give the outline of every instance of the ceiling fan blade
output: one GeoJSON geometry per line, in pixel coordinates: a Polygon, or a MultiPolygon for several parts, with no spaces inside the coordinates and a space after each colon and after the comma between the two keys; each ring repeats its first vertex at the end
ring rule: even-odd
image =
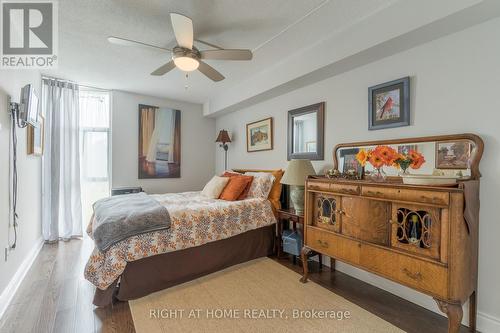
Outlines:
{"type": "Polygon", "coordinates": [[[153,48],[170,52],[173,52],[169,49],[165,48],[145,43],[128,39],[123,38],[119,37],[111,36],[107,38],[110,43],[118,45],[127,46],[136,46],[140,47],[153,48]]]}
{"type": "Polygon", "coordinates": [[[192,20],[188,17],[180,14],[174,13],[170,13],[173,30],[176,38],[178,45],[185,48],[192,49],[194,36],[193,35],[193,25],[192,20]]]}
{"type": "Polygon", "coordinates": [[[216,82],[223,80],[225,77],[220,73],[212,67],[205,63],[201,61],[200,60],[198,70],[212,80],[216,82]]]}
{"type": "Polygon", "coordinates": [[[174,62],[173,60],[160,67],[151,73],[151,75],[158,76],[164,75],[165,74],[170,71],[174,68],[176,67],[174,62]]]}
{"type": "Polygon", "coordinates": [[[209,50],[201,51],[201,59],[227,60],[251,60],[253,56],[251,50],[241,49],[224,49],[220,50],[209,50]]]}

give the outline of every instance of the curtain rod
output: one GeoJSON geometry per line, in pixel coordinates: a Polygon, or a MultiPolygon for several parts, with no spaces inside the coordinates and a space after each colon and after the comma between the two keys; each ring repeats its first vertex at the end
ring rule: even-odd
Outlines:
{"type": "Polygon", "coordinates": [[[106,92],[110,92],[112,90],[108,89],[105,89],[97,87],[80,84],[66,79],[62,79],[54,77],[46,76],[47,75],[42,75],[42,80],[45,79],[63,81],[69,83],[73,83],[78,85],[80,87],[88,88],[106,92]]]}

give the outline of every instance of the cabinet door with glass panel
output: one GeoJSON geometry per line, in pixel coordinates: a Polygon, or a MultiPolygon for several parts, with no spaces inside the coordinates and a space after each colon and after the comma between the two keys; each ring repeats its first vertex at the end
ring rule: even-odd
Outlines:
{"type": "Polygon", "coordinates": [[[313,208],[312,225],[321,228],[340,233],[341,229],[340,222],[340,201],[341,203],[340,197],[335,195],[324,193],[314,193],[313,198],[313,208]]]}
{"type": "Polygon", "coordinates": [[[406,251],[420,254],[435,259],[441,259],[445,262],[445,257],[441,258],[441,252],[442,220],[446,221],[449,210],[433,207],[416,205],[412,205],[394,202],[392,205],[392,227],[391,244],[392,246],[406,251]]]}

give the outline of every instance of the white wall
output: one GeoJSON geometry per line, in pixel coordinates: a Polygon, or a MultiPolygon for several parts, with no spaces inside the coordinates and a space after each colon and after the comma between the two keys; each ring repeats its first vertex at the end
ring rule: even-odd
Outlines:
{"type": "MultiPolygon", "coordinates": [[[[313,162],[317,172],[332,166],[332,150],[335,144],[345,142],[468,132],[478,133],[485,142],[485,151],[481,165],[482,178],[479,274],[479,329],[485,332],[498,331],[500,323],[500,290],[497,285],[500,280],[500,266],[498,262],[500,227],[497,207],[500,182],[500,41],[500,19],[495,19],[460,32],[434,41],[356,69],[233,113],[217,118],[216,129],[225,128],[233,134],[233,140],[229,149],[229,168],[277,168],[286,166],[286,148],[287,110],[323,101],[326,101],[325,130],[325,161],[313,162]],[[394,129],[367,131],[367,87],[405,76],[411,76],[411,96],[412,126],[394,129]],[[245,124],[270,116],[274,117],[274,151],[247,153],[245,146],[245,124]]],[[[338,269],[436,311],[436,307],[431,298],[371,274],[340,263],[338,269]]],[[[216,170],[221,171],[223,167],[222,151],[216,150],[216,170]]]]}
{"type": "Polygon", "coordinates": [[[146,192],[153,193],[180,192],[184,191],[201,190],[206,183],[214,174],[216,138],[215,120],[202,117],[202,105],[158,98],[119,91],[114,91],[112,101],[112,187],[131,186],[141,186],[146,192]],[[157,179],[138,179],[138,104],[154,105],[160,107],[166,107],[181,110],[181,178],[157,179]]]}
{"type": "Polygon", "coordinates": [[[18,209],[19,219],[18,240],[16,249],[10,253],[7,263],[4,260],[4,250],[8,245],[8,235],[10,231],[12,243],[13,233],[9,228],[9,149],[10,119],[7,108],[7,95],[11,95],[13,102],[19,102],[21,87],[29,83],[34,84],[35,89],[40,96],[40,85],[41,79],[38,71],[26,70],[0,70],[0,122],[1,126],[0,133],[0,248],[1,252],[0,261],[0,295],[29,253],[41,240],[41,157],[27,156],[27,134],[26,129],[17,129],[18,143],[18,209]]]}

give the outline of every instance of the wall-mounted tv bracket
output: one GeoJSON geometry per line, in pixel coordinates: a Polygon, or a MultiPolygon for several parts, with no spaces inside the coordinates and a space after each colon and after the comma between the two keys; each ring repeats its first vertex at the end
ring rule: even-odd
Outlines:
{"type": "Polygon", "coordinates": [[[9,112],[14,123],[17,123],[18,128],[24,128],[29,124],[20,118],[20,114],[22,106],[18,103],[12,102],[10,97],[9,95],[7,100],[8,106],[8,112],[9,112]]]}
{"type": "MultiPolygon", "coordinates": [[[[12,102],[9,95],[7,101],[11,120],[10,127],[11,127],[9,153],[9,160],[11,161],[9,164],[9,174],[11,178],[10,190],[9,194],[10,200],[11,225],[14,231],[14,242],[11,244],[9,239],[8,249],[9,251],[15,249],[17,244],[17,231],[18,225],[17,202],[18,186],[17,163],[17,136],[16,129],[17,127],[24,128],[29,124],[21,119],[20,118],[20,112],[22,106],[18,103],[12,102]]],[[[6,259],[7,257],[7,250],[6,252],[6,259]]]]}

